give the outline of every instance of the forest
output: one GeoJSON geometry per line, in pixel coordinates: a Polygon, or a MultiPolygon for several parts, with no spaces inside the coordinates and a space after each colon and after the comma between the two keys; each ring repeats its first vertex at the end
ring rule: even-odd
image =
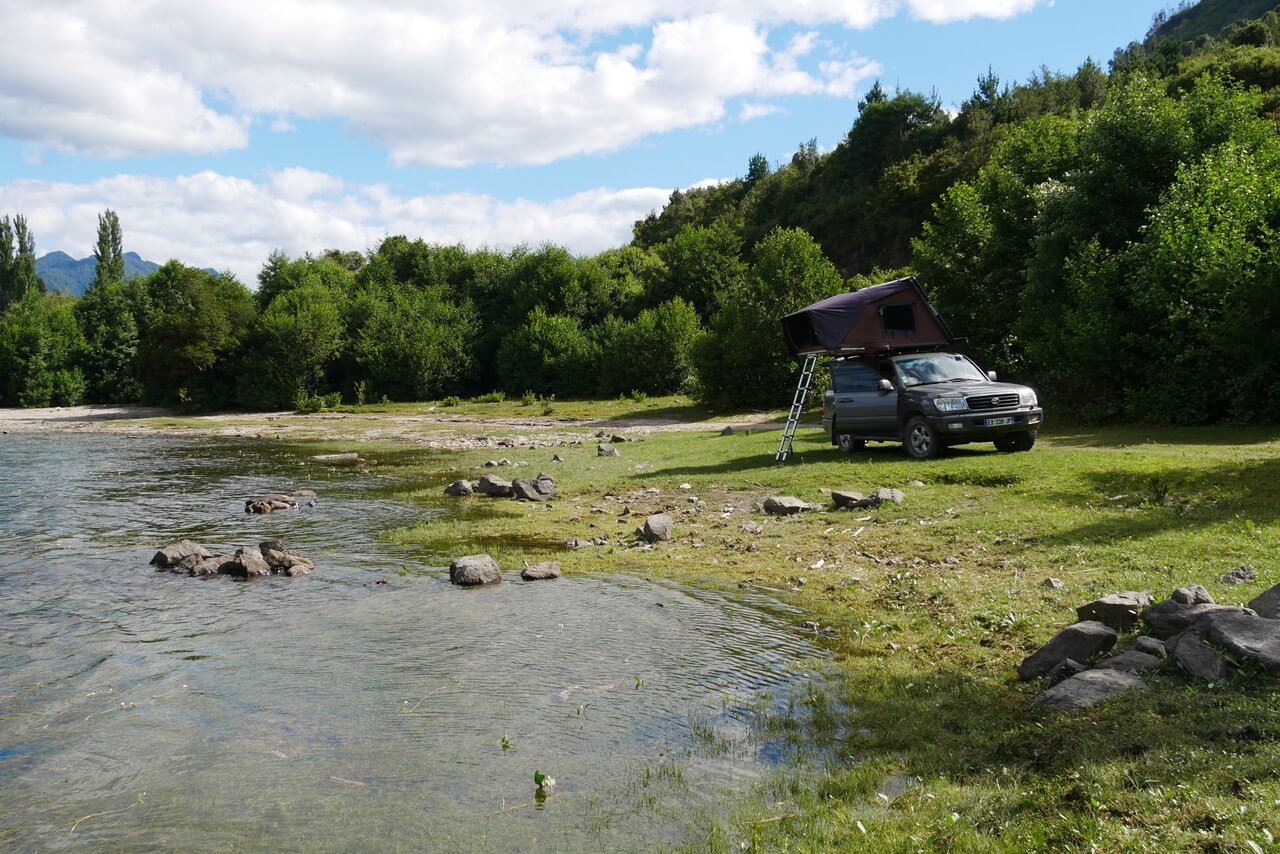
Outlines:
{"type": "Polygon", "coordinates": [[[506,250],[434,244],[396,235],[365,251],[336,249],[295,258],[276,252],[264,264],[255,287],[172,259],[150,275],[125,279],[122,222],[110,209],[99,216],[95,281],[81,298],[46,292],[35,273],[35,238],[21,214],[0,219],[0,406],[37,406],[146,401],[200,410],[300,408],[499,394],[570,398],[685,393],[717,409],[786,405],[798,367],[783,351],[780,316],[826,296],[913,272],[981,365],[1033,386],[1066,421],[1191,423],[1280,421],[1280,13],[1224,22],[1212,14],[1234,4],[1206,2],[1157,19],[1145,39],[1117,50],[1105,69],[1091,59],[1069,74],[1042,69],[1026,81],[1005,85],[989,71],[954,114],[930,94],[870,88],[842,141],[827,153],[803,142],[786,164],[754,156],[739,179],[671,194],[667,205],[636,223],[629,244],[583,258],[552,242],[506,250]]]}

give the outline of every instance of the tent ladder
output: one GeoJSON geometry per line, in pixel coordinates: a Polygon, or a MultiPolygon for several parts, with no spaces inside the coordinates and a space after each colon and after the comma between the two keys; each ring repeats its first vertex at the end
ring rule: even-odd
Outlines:
{"type": "Polygon", "coordinates": [[[783,433],[778,450],[775,456],[775,461],[785,461],[792,448],[792,441],[802,413],[809,389],[811,385],[818,354],[811,353],[806,355],[786,424],[783,433]]]}

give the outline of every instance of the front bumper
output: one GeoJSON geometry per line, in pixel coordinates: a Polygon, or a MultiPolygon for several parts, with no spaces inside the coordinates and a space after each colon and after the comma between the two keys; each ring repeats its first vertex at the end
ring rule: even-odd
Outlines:
{"type": "Polygon", "coordinates": [[[1013,410],[976,412],[970,411],[925,416],[926,420],[934,429],[942,440],[950,443],[980,441],[987,441],[1000,435],[1037,430],[1043,423],[1043,409],[1038,407],[1013,410]]]}

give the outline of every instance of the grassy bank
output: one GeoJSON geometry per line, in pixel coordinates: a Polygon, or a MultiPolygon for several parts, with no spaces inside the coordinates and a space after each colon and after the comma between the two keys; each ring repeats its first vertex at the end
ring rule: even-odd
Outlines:
{"type": "Polygon", "coordinates": [[[428,560],[485,550],[509,567],[554,557],[571,573],[620,572],[764,589],[803,607],[827,631],[840,686],[785,722],[819,770],[774,781],[760,799],[742,805],[738,825],[710,842],[712,848],[748,839],[767,850],[1059,849],[1244,851],[1280,835],[1280,714],[1274,678],[1249,674],[1213,687],[1153,680],[1155,690],[1082,713],[1049,715],[1029,707],[1041,687],[1014,680],[1013,665],[1074,618],[1074,607],[1103,594],[1136,588],[1163,597],[1175,586],[1200,582],[1222,602],[1243,602],[1280,580],[1280,429],[1158,429],[1056,432],[1028,454],[1000,455],[981,447],[958,449],[935,463],[911,463],[893,445],[842,458],[813,430],[802,430],[791,462],[773,463],[778,433],[663,433],[619,445],[621,457],[598,457],[589,431],[580,447],[507,449],[500,454],[529,466],[498,474],[553,472],[563,497],[549,507],[481,498],[445,499],[440,490],[454,477],[478,478],[493,449],[386,460],[415,475],[408,499],[459,511],[392,535],[422,547],[428,560]],[[907,501],[870,511],[823,511],[782,519],[762,516],[752,505],[768,495],[786,494],[828,504],[827,488],[902,487],[907,501]],[[648,512],[669,511],[677,521],[675,538],[648,551],[631,545],[631,533],[648,512]],[[1215,578],[1244,562],[1259,570],[1259,581],[1238,587],[1219,584],[1215,578]],[[565,539],[603,537],[610,544],[569,551],[565,539]],[[1066,582],[1063,591],[1043,586],[1049,576],[1066,582]],[[740,530],[748,520],[763,526],[757,535],[740,530]]]}

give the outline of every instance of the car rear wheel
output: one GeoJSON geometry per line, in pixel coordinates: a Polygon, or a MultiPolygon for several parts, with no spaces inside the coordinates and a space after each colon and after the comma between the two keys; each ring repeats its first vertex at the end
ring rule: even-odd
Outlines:
{"type": "Polygon", "coordinates": [[[1019,452],[1028,451],[1033,447],[1036,437],[1033,431],[1023,431],[1006,434],[993,440],[998,451],[1005,452],[1019,452]]]}
{"type": "Polygon", "coordinates": [[[844,454],[848,454],[854,451],[864,449],[866,444],[865,440],[855,438],[851,435],[846,433],[837,434],[837,447],[840,453],[844,454]]]}
{"type": "Polygon", "coordinates": [[[923,417],[917,416],[909,420],[903,431],[903,443],[908,455],[914,459],[923,460],[936,458],[944,447],[937,433],[923,417]]]}

